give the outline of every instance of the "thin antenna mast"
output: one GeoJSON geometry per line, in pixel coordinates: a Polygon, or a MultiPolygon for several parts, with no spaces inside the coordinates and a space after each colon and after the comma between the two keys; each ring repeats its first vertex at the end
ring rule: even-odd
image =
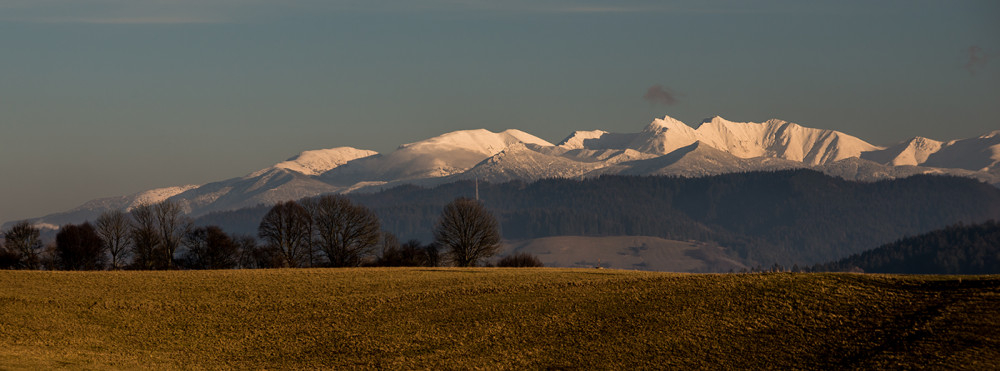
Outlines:
{"type": "Polygon", "coordinates": [[[479,200],[479,194],[478,181],[478,177],[476,177],[475,180],[475,196],[477,203],[479,200]]]}

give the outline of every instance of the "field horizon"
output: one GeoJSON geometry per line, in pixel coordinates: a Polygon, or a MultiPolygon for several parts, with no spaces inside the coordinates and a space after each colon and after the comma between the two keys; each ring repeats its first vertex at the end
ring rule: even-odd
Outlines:
{"type": "Polygon", "coordinates": [[[690,274],[594,269],[538,268],[353,268],[198,271],[115,271],[93,272],[0,271],[0,366],[13,369],[64,368],[535,368],[705,368],[934,367],[987,369],[1000,366],[1000,276],[921,276],[832,273],[690,274]]]}

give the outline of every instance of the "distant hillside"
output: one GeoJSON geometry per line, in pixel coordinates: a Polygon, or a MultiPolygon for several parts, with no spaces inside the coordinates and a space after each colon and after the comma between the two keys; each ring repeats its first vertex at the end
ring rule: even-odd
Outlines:
{"type": "Polygon", "coordinates": [[[574,236],[557,236],[505,242],[505,256],[517,253],[526,253],[534,255],[547,267],[589,268],[599,266],[603,268],[658,271],[667,272],[714,272],[739,271],[747,267],[725,254],[724,250],[713,244],[667,240],[658,237],[638,236],[614,236],[596,237],[574,236]]]}
{"type": "Polygon", "coordinates": [[[941,274],[1000,274],[1000,225],[995,221],[989,221],[981,224],[967,225],[959,224],[917,236],[905,238],[869,251],[834,262],[817,266],[816,270],[829,271],[847,271],[860,269],[870,273],[941,274]]]}
{"type": "MultiPolygon", "coordinates": [[[[494,184],[479,182],[480,198],[500,219],[504,238],[513,240],[557,236],[650,236],[682,241],[714,242],[727,249],[727,253],[748,265],[780,263],[784,265],[822,263],[865,251],[908,235],[914,235],[961,222],[974,223],[1000,218],[1000,189],[973,179],[924,175],[878,182],[850,182],[810,170],[738,173],[698,178],[647,176],[604,176],[585,180],[549,179],[529,183],[517,182],[494,184]]],[[[428,241],[441,208],[456,197],[475,197],[474,182],[463,181],[427,188],[408,185],[370,194],[351,194],[352,198],[372,208],[380,217],[384,227],[404,240],[412,238],[428,241]]],[[[255,234],[258,223],[269,207],[262,206],[241,211],[209,214],[199,219],[199,224],[216,224],[235,232],[255,234]]]]}

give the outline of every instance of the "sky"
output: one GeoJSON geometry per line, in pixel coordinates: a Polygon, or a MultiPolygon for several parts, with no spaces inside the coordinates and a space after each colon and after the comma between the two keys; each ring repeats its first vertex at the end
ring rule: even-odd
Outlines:
{"type": "Polygon", "coordinates": [[[841,131],[882,146],[918,136],[944,140],[972,137],[1000,128],[1000,1],[761,1],[355,0],[0,0],[0,223],[68,210],[94,198],[126,195],[153,188],[210,182],[241,176],[309,150],[345,146],[389,152],[399,145],[457,130],[481,128],[498,131],[513,127],[556,143],[577,129],[636,133],[655,118],[668,115],[693,125],[716,114],[733,121],[760,121],[777,118],[811,127],[841,131]]]}

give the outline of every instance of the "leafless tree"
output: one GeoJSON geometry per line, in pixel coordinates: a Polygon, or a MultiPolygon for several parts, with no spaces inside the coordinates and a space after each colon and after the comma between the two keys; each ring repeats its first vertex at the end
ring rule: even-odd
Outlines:
{"type": "Polygon", "coordinates": [[[9,269],[16,268],[19,263],[19,255],[15,252],[8,250],[3,244],[3,240],[4,239],[0,238],[0,269],[9,269]]]}
{"type": "Polygon", "coordinates": [[[103,250],[103,241],[89,222],[78,225],[69,224],[62,227],[56,235],[56,263],[59,268],[67,270],[103,270],[106,263],[106,257],[103,250]]]}
{"type": "Polygon", "coordinates": [[[153,205],[144,203],[133,208],[130,213],[131,216],[130,237],[134,265],[140,269],[152,269],[156,268],[157,259],[154,254],[158,249],[160,242],[156,218],[153,205]]]}
{"type": "Polygon", "coordinates": [[[381,232],[378,244],[378,248],[380,256],[383,256],[396,250],[400,249],[401,245],[396,235],[390,232],[383,231],[381,232]]]}
{"type": "Polygon", "coordinates": [[[310,232],[304,252],[306,261],[305,265],[310,267],[319,266],[320,251],[316,239],[316,232],[315,219],[318,212],[319,203],[317,198],[306,198],[298,201],[299,204],[305,209],[309,216],[308,223],[308,229],[310,232]]]}
{"type": "Polygon", "coordinates": [[[272,207],[262,220],[258,228],[258,234],[267,246],[278,251],[284,260],[282,265],[286,267],[298,267],[303,259],[311,236],[309,215],[305,209],[295,201],[279,203],[272,207]]]}
{"type": "Polygon", "coordinates": [[[238,249],[238,263],[237,268],[247,269],[262,268],[266,267],[258,261],[259,247],[255,238],[248,235],[234,235],[232,238],[238,249]]]}
{"type": "Polygon", "coordinates": [[[129,251],[129,222],[127,214],[121,210],[113,210],[102,213],[96,220],[95,225],[96,231],[103,241],[105,250],[108,252],[111,258],[111,269],[119,269],[129,251]]]}
{"type": "MultiPolygon", "coordinates": [[[[437,266],[438,260],[436,244],[423,245],[419,240],[411,240],[405,243],[392,245],[394,241],[384,242],[384,246],[388,246],[383,249],[381,254],[374,263],[375,266],[419,266],[430,267],[437,266]]],[[[382,241],[386,241],[385,236],[382,241]]]]}
{"type": "Polygon", "coordinates": [[[544,264],[534,255],[522,252],[507,256],[500,260],[496,265],[498,267],[544,267],[544,264]]]}
{"type": "Polygon", "coordinates": [[[454,264],[461,267],[476,266],[480,260],[495,255],[501,247],[501,238],[498,223],[494,216],[478,201],[466,198],[459,198],[446,205],[434,231],[435,243],[447,250],[454,264]]]}
{"type": "Polygon", "coordinates": [[[230,269],[236,267],[239,262],[239,247],[235,241],[218,226],[208,226],[191,229],[185,236],[183,242],[187,249],[183,260],[187,267],[193,269],[230,269]]]}
{"type": "Polygon", "coordinates": [[[18,267],[29,269],[38,269],[40,262],[39,255],[43,246],[40,237],[40,230],[27,221],[22,221],[17,223],[4,233],[4,245],[6,249],[17,256],[18,263],[18,267]]]}
{"type": "Polygon", "coordinates": [[[183,238],[192,227],[191,221],[185,217],[179,204],[169,200],[165,200],[155,205],[155,211],[157,224],[159,228],[162,258],[168,269],[173,268],[175,254],[183,238]]]}
{"type": "Polygon", "coordinates": [[[316,216],[314,221],[319,245],[327,255],[330,265],[337,267],[356,266],[360,265],[362,258],[371,253],[374,248],[379,241],[380,233],[380,223],[374,212],[363,206],[354,204],[344,196],[336,195],[329,195],[319,198],[316,216]]]}

